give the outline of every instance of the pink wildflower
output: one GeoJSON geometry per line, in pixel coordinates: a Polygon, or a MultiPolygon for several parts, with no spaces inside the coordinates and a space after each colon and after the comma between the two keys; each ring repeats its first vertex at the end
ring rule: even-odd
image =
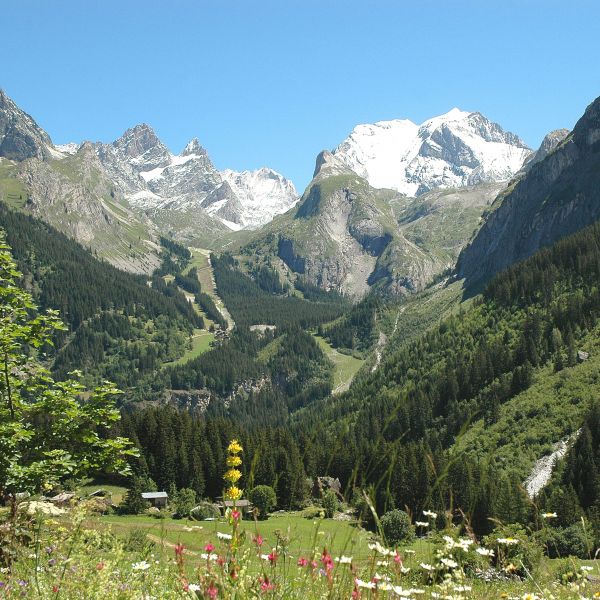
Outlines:
{"type": "Polygon", "coordinates": [[[258,534],[253,537],[253,541],[256,546],[260,548],[263,544],[264,542],[264,538],[259,534],[258,534]]]}
{"type": "Polygon", "coordinates": [[[206,544],[204,548],[205,552],[210,553],[215,549],[214,545],[210,542],[206,544]]]}
{"type": "Polygon", "coordinates": [[[211,583],[207,589],[206,592],[207,596],[212,600],[216,599],[218,595],[218,589],[211,583]]]}
{"type": "Polygon", "coordinates": [[[302,557],[298,559],[297,564],[300,567],[306,567],[308,564],[308,560],[305,558],[302,557]]]}

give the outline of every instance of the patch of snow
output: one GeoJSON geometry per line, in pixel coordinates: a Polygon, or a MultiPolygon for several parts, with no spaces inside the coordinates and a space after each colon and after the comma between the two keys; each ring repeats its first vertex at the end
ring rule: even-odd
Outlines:
{"type": "Polygon", "coordinates": [[[166,167],[158,167],[148,171],[141,171],[139,174],[146,182],[152,180],[162,177],[163,172],[166,167]]]}
{"type": "Polygon", "coordinates": [[[79,150],[80,144],[72,142],[71,143],[61,144],[55,145],[54,148],[59,152],[65,155],[74,155],[79,150]]]}
{"type": "Polygon", "coordinates": [[[225,225],[234,231],[238,231],[242,229],[243,229],[243,225],[229,221],[219,216],[219,220],[225,225]]]}

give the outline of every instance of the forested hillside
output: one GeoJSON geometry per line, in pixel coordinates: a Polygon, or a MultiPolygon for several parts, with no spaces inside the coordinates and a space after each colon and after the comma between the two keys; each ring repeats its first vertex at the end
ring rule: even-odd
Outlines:
{"type": "MultiPolygon", "coordinates": [[[[388,357],[375,373],[357,382],[348,393],[316,403],[293,418],[293,428],[315,471],[339,476],[350,491],[353,486],[376,486],[379,509],[408,506],[414,513],[429,505],[460,507],[470,514],[479,530],[485,530],[487,516],[502,517],[505,521],[526,520],[529,504],[519,489],[528,464],[518,463],[519,470],[493,460],[495,446],[488,455],[473,451],[459,454],[456,444],[473,423],[481,422],[480,439],[503,417],[502,408],[514,398],[523,399],[546,376],[547,370],[560,372],[565,381],[582,375],[577,363],[577,350],[599,335],[595,330],[600,310],[600,296],[597,286],[600,270],[600,224],[596,224],[498,275],[473,307],[443,321],[440,325],[388,357]]],[[[587,409],[586,395],[564,405],[560,403],[525,414],[528,444],[538,444],[540,451],[578,428],[587,409]],[[546,426],[553,418],[561,424],[558,431],[546,426]]],[[[507,438],[499,441],[515,450],[518,439],[507,438]]]]}
{"type": "Polygon", "coordinates": [[[22,284],[32,292],[41,309],[56,309],[69,329],[55,336],[54,370],[60,378],[73,369],[82,369],[88,382],[95,383],[101,378],[111,379],[135,398],[152,394],[150,382],[158,366],[181,355],[192,328],[202,326],[202,321],[176,287],[164,285],[162,289],[154,289],[146,277],[129,274],[95,258],[79,245],[41,221],[12,211],[0,203],[0,228],[4,230],[23,278],[22,284]]]}

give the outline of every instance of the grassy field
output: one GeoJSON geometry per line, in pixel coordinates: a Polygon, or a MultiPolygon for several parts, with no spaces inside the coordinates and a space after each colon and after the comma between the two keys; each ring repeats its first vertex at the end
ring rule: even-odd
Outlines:
{"type": "Polygon", "coordinates": [[[333,394],[340,393],[348,389],[355,375],[364,363],[364,361],[353,356],[341,353],[331,346],[326,340],[319,336],[314,336],[325,355],[334,363],[334,377],[333,394]]]}
{"type": "MultiPolygon", "coordinates": [[[[294,557],[309,556],[315,546],[320,553],[325,547],[334,555],[349,555],[359,562],[368,560],[370,553],[368,546],[371,539],[371,534],[349,522],[326,519],[307,519],[299,513],[277,513],[263,521],[242,521],[241,528],[250,538],[258,533],[265,539],[264,549],[269,551],[277,545],[278,538],[286,540],[289,553],[294,557]]],[[[215,521],[197,521],[177,520],[169,518],[157,519],[151,516],[111,516],[99,517],[99,524],[108,525],[116,535],[126,535],[133,529],[145,529],[152,540],[167,547],[180,543],[193,553],[202,552],[207,542],[219,546],[217,532],[231,533],[231,526],[223,520],[215,521]]],[[[421,546],[419,554],[427,554],[429,549],[427,544],[422,541],[416,544],[421,546]]]]}
{"type": "MultiPolygon", "coordinates": [[[[199,248],[189,248],[192,254],[192,258],[188,266],[184,272],[185,275],[191,268],[196,267],[202,291],[210,296],[219,310],[228,322],[230,327],[233,328],[233,321],[223,302],[217,293],[216,286],[210,262],[210,250],[199,248]]],[[[209,325],[213,322],[208,319],[207,321],[209,325]]]]}
{"type": "MultiPolygon", "coordinates": [[[[202,329],[195,329],[191,339],[192,347],[185,352],[179,359],[169,364],[171,365],[182,364],[199,356],[211,348],[211,343],[214,339],[214,335],[212,332],[202,329]]],[[[203,315],[204,321],[209,321],[204,314],[203,315]]]]}
{"type": "Polygon", "coordinates": [[[80,497],[84,498],[90,494],[99,490],[104,490],[110,493],[114,504],[119,504],[124,497],[127,491],[126,487],[105,484],[98,482],[88,481],[78,488],[77,492],[80,497]]]}

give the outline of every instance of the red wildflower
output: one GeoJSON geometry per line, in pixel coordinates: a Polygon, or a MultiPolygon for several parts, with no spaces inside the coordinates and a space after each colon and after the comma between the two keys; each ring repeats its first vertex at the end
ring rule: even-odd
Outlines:
{"type": "Polygon", "coordinates": [[[58,594],[59,590],[59,586],[55,585],[52,588],[52,592],[56,594],[58,594]]]}
{"type": "Polygon", "coordinates": [[[270,582],[268,577],[266,576],[265,575],[264,579],[259,579],[261,591],[266,592],[270,591],[274,589],[274,585],[270,582]]]}
{"type": "Polygon", "coordinates": [[[264,538],[259,534],[258,534],[253,537],[253,541],[256,546],[260,548],[263,544],[264,542],[264,538]]]}
{"type": "Polygon", "coordinates": [[[212,600],[214,600],[218,595],[218,589],[211,583],[207,589],[206,592],[207,596],[212,600]]]}
{"type": "Polygon", "coordinates": [[[205,552],[210,553],[215,549],[214,545],[210,542],[206,544],[204,548],[205,552]]]}
{"type": "Polygon", "coordinates": [[[176,557],[177,556],[182,556],[184,551],[184,545],[180,543],[178,543],[174,548],[176,557]]]}
{"type": "Polygon", "coordinates": [[[272,563],[270,564],[275,564],[278,558],[278,557],[277,553],[273,550],[268,556],[268,560],[272,563]]]}
{"type": "Polygon", "coordinates": [[[234,521],[240,520],[239,519],[241,515],[240,512],[236,509],[235,509],[231,512],[231,516],[234,521]]]}
{"type": "Polygon", "coordinates": [[[322,554],[321,561],[326,571],[327,572],[331,571],[334,567],[334,563],[332,558],[330,554],[325,550],[324,550],[322,554]]]}
{"type": "Polygon", "coordinates": [[[308,565],[308,560],[305,558],[302,557],[298,559],[297,565],[300,567],[304,567],[308,565]]]}

